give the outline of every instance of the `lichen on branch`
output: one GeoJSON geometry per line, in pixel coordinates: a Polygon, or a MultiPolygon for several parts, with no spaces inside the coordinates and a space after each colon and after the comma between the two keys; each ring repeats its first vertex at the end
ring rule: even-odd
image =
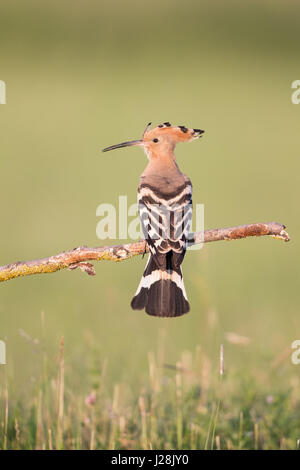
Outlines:
{"type": "MultiPolygon", "coordinates": [[[[87,261],[93,261],[108,260],[118,262],[134,257],[132,256],[142,255],[148,252],[148,246],[144,239],[138,242],[127,244],[90,248],[86,246],[81,246],[72,250],[48,257],[24,262],[18,262],[0,267],[0,282],[6,281],[14,278],[36,274],[52,273],[66,268],[73,269],[78,268],[90,275],[95,275],[94,266],[87,261]]],[[[236,240],[251,237],[269,236],[288,242],[290,239],[288,234],[285,230],[285,226],[276,222],[269,223],[260,223],[237,226],[228,228],[214,229],[192,234],[190,240],[189,245],[199,244],[224,240],[236,240]]]]}

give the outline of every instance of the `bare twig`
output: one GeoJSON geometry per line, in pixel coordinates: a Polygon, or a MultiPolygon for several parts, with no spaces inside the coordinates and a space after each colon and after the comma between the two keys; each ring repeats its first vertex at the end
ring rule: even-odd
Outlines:
{"type": "MultiPolygon", "coordinates": [[[[90,248],[83,246],[52,256],[35,260],[22,262],[18,262],[0,267],[0,282],[6,281],[17,277],[38,274],[55,272],[67,268],[72,269],[79,268],[91,275],[95,275],[92,265],[86,262],[91,260],[98,261],[102,260],[123,261],[137,255],[142,255],[148,251],[148,247],[144,240],[128,244],[90,248]]],[[[256,236],[263,236],[268,235],[286,241],[290,240],[288,233],[284,230],[285,226],[275,222],[269,223],[259,223],[232,227],[228,228],[208,230],[207,231],[194,233],[190,241],[190,245],[205,243],[223,240],[233,240],[256,236]]]]}

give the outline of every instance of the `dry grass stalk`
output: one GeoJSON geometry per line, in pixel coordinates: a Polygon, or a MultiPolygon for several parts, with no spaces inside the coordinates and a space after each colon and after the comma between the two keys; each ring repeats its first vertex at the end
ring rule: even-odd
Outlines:
{"type": "MultiPolygon", "coordinates": [[[[176,393],[177,415],[177,449],[182,449],[183,429],[183,420],[182,399],[182,375],[179,371],[176,375],[176,393]]],[[[176,366],[180,369],[181,364],[177,362],[176,366]]]]}
{"type": "Polygon", "coordinates": [[[257,450],[258,450],[259,444],[259,430],[258,423],[255,423],[254,426],[254,449],[257,450]]]}
{"type": "Polygon", "coordinates": [[[63,443],[63,435],[64,403],[64,347],[64,337],[62,337],[60,344],[59,361],[58,384],[58,400],[57,423],[57,429],[56,448],[61,450],[63,443]]]}
{"type": "Polygon", "coordinates": [[[48,444],[49,450],[53,450],[52,435],[52,431],[50,427],[48,430],[48,444]]]}
{"type": "Polygon", "coordinates": [[[41,449],[43,444],[43,432],[42,413],[42,390],[39,391],[39,392],[37,404],[37,416],[36,435],[36,449],[41,449]]]}
{"type": "Polygon", "coordinates": [[[3,449],[6,450],[7,448],[7,441],[8,423],[8,414],[9,410],[8,399],[8,386],[6,381],[5,386],[5,411],[4,430],[4,438],[3,449]]]}
{"type": "Polygon", "coordinates": [[[117,428],[118,428],[117,420],[119,403],[119,386],[117,383],[114,387],[113,401],[112,406],[111,415],[112,413],[110,427],[109,443],[109,447],[107,447],[111,450],[114,450],[116,442],[115,441],[117,428]]]}
{"type": "Polygon", "coordinates": [[[142,428],[141,439],[141,445],[144,450],[148,449],[147,434],[147,415],[146,410],[145,401],[143,396],[140,396],[138,401],[141,417],[141,424],[142,428]]]}
{"type": "Polygon", "coordinates": [[[220,346],[220,357],[219,368],[220,378],[222,378],[224,374],[224,347],[222,343],[220,346]]]}

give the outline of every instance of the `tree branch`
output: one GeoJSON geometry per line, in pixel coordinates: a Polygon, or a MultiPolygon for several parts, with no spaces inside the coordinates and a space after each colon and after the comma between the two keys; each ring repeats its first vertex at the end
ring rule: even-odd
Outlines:
{"type": "MultiPolygon", "coordinates": [[[[98,261],[102,260],[121,261],[148,252],[148,247],[144,240],[136,242],[128,244],[90,248],[82,246],[69,251],[45,258],[24,262],[18,262],[0,267],[0,282],[6,281],[17,277],[35,274],[50,273],[67,268],[72,269],[79,268],[91,275],[96,275],[92,264],[86,262],[91,260],[98,261]]],[[[228,228],[208,230],[202,232],[198,232],[193,234],[189,244],[192,245],[223,240],[233,240],[256,236],[263,236],[268,235],[282,240],[286,242],[290,240],[288,233],[284,230],[285,226],[275,222],[236,226],[228,228]]]]}

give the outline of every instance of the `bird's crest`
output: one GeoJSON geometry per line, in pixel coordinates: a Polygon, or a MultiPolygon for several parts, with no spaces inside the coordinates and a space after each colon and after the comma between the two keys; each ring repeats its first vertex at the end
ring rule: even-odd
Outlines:
{"type": "Polygon", "coordinates": [[[143,138],[152,136],[157,135],[173,137],[176,142],[180,142],[192,140],[196,138],[201,137],[204,132],[203,130],[194,128],[188,128],[184,125],[172,126],[170,122],[165,122],[160,124],[152,129],[150,127],[151,123],[149,123],[143,135],[143,138]]]}
{"type": "Polygon", "coordinates": [[[168,122],[165,122],[151,129],[151,121],[146,127],[141,140],[128,141],[115,145],[108,147],[103,150],[104,152],[115,149],[123,147],[132,146],[142,146],[146,150],[154,146],[159,143],[158,148],[161,144],[165,145],[174,146],[180,142],[186,142],[194,140],[201,137],[205,130],[194,128],[187,128],[185,125],[173,126],[168,122]]]}

